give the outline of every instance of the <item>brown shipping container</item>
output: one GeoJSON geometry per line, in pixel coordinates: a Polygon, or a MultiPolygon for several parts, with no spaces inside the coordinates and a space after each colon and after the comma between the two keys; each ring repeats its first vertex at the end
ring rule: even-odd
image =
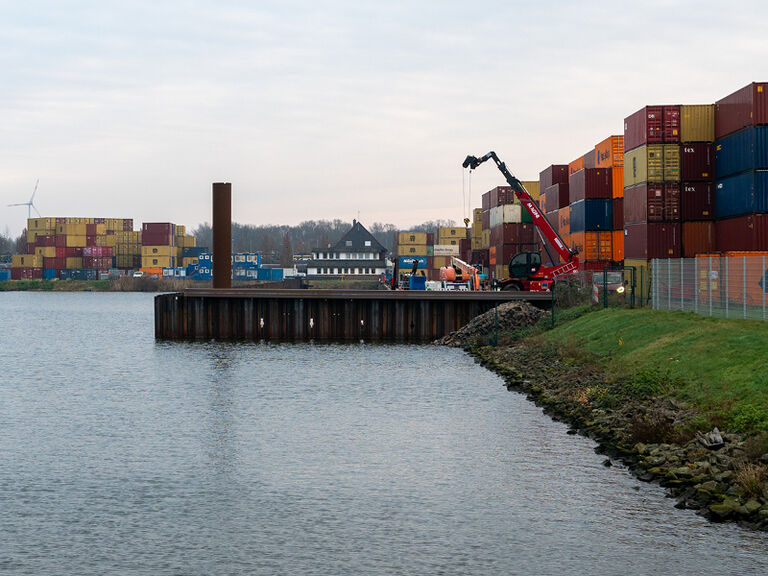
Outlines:
{"type": "Polygon", "coordinates": [[[623,209],[625,228],[629,223],[650,222],[658,222],[663,220],[664,198],[664,185],[660,183],[654,184],[643,183],[633,187],[625,189],[623,209]]]}
{"type": "Polygon", "coordinates": [[[492,208],[514,203],[515,195],[510,186],[500,186],[490,190],[490,207],[492,208]]]}
{"type": "Polygon", "coordinates": [[[583,169],[584,167],[584,158],[585,157],[581,156],[569,163],[568,168],[568,172],[569,176],[583,169]]]}
{"type": "Polygon", "coordinates": [[[569,204],[586,199],[608,199],[612,197],[612,174],[610,169],[594,168],[587,168],[573,174],[569,178],[569,204]]]}
{"type": "Polygon", "coordinates": [[[558,226],[557,228],[558,232],[561,236],[570,234],[570,207],[565,208],[561,209],[557,212],[558,216],[558,226]]]}
{"type": "Polygon", "coordinates": [[[583,155],[583,162],[584,168],[596,168],[596,152],[594,148],[593,148],[583,155]]]}
{"type": "Polygon", "coordinates": [[[710,182],[684,182],[681,187],[681,217],[683,221],[691,221],[714,220],[715,216],[714,205],[714,185],[710,182]]]}
{"type": "Polygon", "coordinates": [[[664,216],[663,214],[664,221],[670,221],[675,222],[680,220],[681,211],[680,208],[681,200],[680,185],[677,183],[665,183],[664,186],[664,216]]]}
{"type": "Polygon", "coordinates": [[[625,258],[636,259],[669,258],[679,258],[681,253],[681,229],[679,223],[647,223],[625,223],[625,241],[624,246],[625,258]]]}
{"type": "Polygon", "coordinates": [[[559,232],[559,216],[560,210],[556,211],[548,213],[546,212],[545,217],[555,231],[559,232]]]}
{"type": "Polygon", "coordinates": [[[757,83],[753,82],[720,100],[715,103],[715,138],[719,139],[748,126],[764,124],[768,124],[768,83],[757,83]]]}
{"type": "Polygon", "coordinates": [[[497,226],[491,229],[490,234],[490,245],[534,243],[534,225],[530,223],[519,224],[511,223],[497,226]]]}
{"type": "Polygon", "coordinates": [[[705,181],[714,179],[714,154],[712,144],[705,142],[693,142],[681,144],[680,170],[681,178],[684,181],[705,181]]]}
{"type": "Polygon", "coordinates": [[[623,135],[615,135],[609,137],[595,146],[596,163],[596,167],[604,168],[615,167],[619,167],[623,166],[624,150],[624,139],[623,135]]]}
{"type": "Polygon", "coordinates": [[[682,253],[684,258],[694,258],[696,254],[709,253],[715,251],[716,247],[715,236],[715,226],[714,222],[682,222],[682,253]]]}
{"type": "Polygon", "coordinates": [[[486,211],[490,209],[490,191],[485,193],[484,193],[481,198],[481,206],[483,211],[486,211]]]}
{"type": "Polygon", "coordinates": [[[568,165],[551,165],[540,173],[539,183],[540,181],[540,190],[545,190],[555,184],[567,184],[568,180],[568,165]]]}
{"type": "Polygon", "coordinates": [[[529,243],[527,244],[503,244],[492,246],[489,252],[490,265],[507,265],[512,258],[512,257],[521,252],[526,252],[537,251],[537,245],[534,243],[529,243]],[[493,260],[495,257],[495,263],[493,260]]]}
{"type": "Polygon", "coordinates": [[[482,228],[488,230],[486,229],[490,229],[490,210],[483,210],[481,217],[482,223],[482,228]]]}
{"type": "Polygon", "coordinates": [[[716,221],[716,242],[718,251],[768,251],[768,214],[753,214],[739,217],[716,221]]]}
{"type": "Polygon", "coordinates": [[[624,198],[622,197],[620,198],[614,198],[613,201],[612,214],[613,226],[613,230],[623,230],[624,222],[624,198]]]}
{"type": "Polygon", "coordinates": [[[624,119],[624,152],[632,150],[645,144],[663,143],[663,106],[646,106],[624,119]]]}
{"type": "Polygon", "coordinates": [[[712,103],[708,105],[682,105],[680,112],[680,139],[682,143],[695,142],[713,142],[715,138],[715,117],[714,113],[715,107],[712,103]]]}
{"type": "Polygon", "coordinates": [[[568,183],[559,183],[561,184],[556,184],[546,189],[545,194],[547,204],[545,207],[545,212],[551,212],[569,206],[569,188],[568,183]]]}

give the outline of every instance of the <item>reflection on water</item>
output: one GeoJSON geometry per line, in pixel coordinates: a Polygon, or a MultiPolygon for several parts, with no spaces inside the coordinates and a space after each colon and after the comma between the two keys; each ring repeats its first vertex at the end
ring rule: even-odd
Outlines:
{"type": "Polygon", "coordinates": [[[605,469],[590,440],[566,435],[566,426],[553,422],[461,352],[428,346],[335,345],[247,343],[157,343],[153,340],[151,296],[137,294],[0,294],[0,426],[0,571],[9,574],[434,574],[623,574],[719,574],[768,574],[764,536],[732,526],[710,524],[689,511],[676,510],[660,488],[639,483],[619,466],[605,469]]]}

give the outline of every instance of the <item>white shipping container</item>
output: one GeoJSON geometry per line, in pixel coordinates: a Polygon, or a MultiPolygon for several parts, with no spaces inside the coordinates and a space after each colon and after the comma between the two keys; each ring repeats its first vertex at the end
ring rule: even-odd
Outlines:
{"type": "Polygon", "coordinates": [[[490,226],[493,228],[502,224],[515,223],[522,223],[522,206],[518,204],[509,204],[490,209],[490,226]]]}
{"type": "Polygon", "coordinates": [[[434,256],[459,256],[459,248],[458,244],[456,245],[434,245],[434,256]]]}

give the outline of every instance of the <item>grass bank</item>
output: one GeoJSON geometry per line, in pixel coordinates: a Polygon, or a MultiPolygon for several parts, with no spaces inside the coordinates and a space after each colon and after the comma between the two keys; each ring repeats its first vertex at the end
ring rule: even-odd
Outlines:
{"type": "Polygon", "coordinates": [[[609,309],[589,313],[541,334],[541,341],[588,361],[590,357],[606,370],[607,382],[604,389],[592,391],[594,395],[616,393],[612,386],[636,395],[657,395],[669,396],[688,403],[699,412],[698,426],[714,425],[740,433],[768,432],[768,325],[752,321],[712,319],[689,314],[638,309],[633,310],[609,309]],[[625,390],[625,380],[631,381],[632,389],[625,390]]]}

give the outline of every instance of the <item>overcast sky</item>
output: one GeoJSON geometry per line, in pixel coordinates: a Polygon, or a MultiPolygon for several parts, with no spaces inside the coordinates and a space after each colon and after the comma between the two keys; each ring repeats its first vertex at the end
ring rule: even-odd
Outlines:
{"type": "Polygon", "coordinates": [[[519,179],[535,179],[548,164],[569,162],[611,134],[622,133],[623,118],[647,103],[711,103],[752,81],[768,80],[767,8],[764,2],[655,1],[623,2],[312,1],[15,1],[0,0],[0,134],[0,230],[18,234],[25,225],[26,207],[6,208],[6,204],[27,201],[39,178],[36,206],[44,216],[132,217],[136,222],[171,221],[191,227],[211,219],[211,182],[228,181],[233,183],[233,220],[249,224],[295,224],[308,219],[360,218],[364,224],[382,220],[404,227],[433,218],[461,220],[485,190],[505,182],[490,164],[473,173],[470,202],[460,163],[466,155],[496,151],[519,179]]]}

